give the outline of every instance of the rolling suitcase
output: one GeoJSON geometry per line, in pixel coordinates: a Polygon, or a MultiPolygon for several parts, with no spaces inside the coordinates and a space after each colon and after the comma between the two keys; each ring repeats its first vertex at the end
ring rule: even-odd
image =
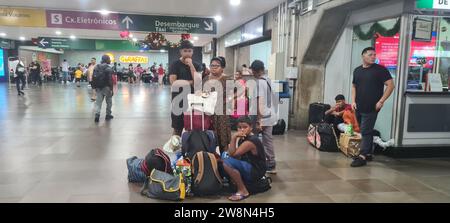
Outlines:
{"type": "Polygon", "coordinates": [[[320,123],[325,121],[325,112],[331,108],[331,106],[327,104],[319,103],[311,103],[309,107],[309,124],[313,124],[320,123]]]}

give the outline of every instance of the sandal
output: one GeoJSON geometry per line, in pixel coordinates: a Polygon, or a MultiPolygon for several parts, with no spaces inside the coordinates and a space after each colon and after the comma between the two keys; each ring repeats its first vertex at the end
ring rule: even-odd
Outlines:
{"type": "Polygon", "coordinates": [[[228,200],[233,201],[240,201],[244,200],[250,196],[250,195],[245,196],[241,194],[237,193],[228,198],[228,200]],[[236,198],[236,197],[239,199],[233,199],[231,198],[236,198]]]}

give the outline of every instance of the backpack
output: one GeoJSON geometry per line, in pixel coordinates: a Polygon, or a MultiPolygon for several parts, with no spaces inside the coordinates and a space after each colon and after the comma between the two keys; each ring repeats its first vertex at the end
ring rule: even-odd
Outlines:
{"type": "Polygon", "coordinates": [[[153,169],[157,169],[157,170],[171,174],[173,173],[173,168],[172,170],[170,158],[163,150],[157,148],[152,150],[147,154],[145,158],[145,162],[143,162],[142,167],[145,171],[145,172],[149,173],[153,171],[153,169]]]}
{"type": "Polygon", "coordinates": [[[325,117],[325,112],[329,110],[331,107],[330,105],[321,103],[313,103],[309,105],[309,124],[316,124],[325,121],[326,115],[325,117]]]}
{"type": "Polygon", "coordinates": [[[107,86],[107,78],[106,74],[105,69],[103,69],[98,65],[96,65],[93,71],[92,82],[93,89],[94,88],[103,88],[107,86]]]}
{"type": "Polygon", "coordinates": [[[336,133],[332,124],[324,123],[320,123],[318,124],[310,124],[309,128],[308,129],[308,134],[307,138],[309,143],[315,147],[317,149],[321,151],[331,152],[335,152],[339,151],[337,138],[336,133]]]}
{"type": "Polygon", "coordinates": [[[274,127],[273,125],[272,135],[282,135],[285,133],[286,125],[286,121],[285,123],[284,119],[280,119],[274,127]]]}
{"type": "Polygon", "coordinates": [[[191,162],[192,176],[192,191],[195,196],[205,196],[218,194],[221,190],[223,185],[222,183],[222,179],[219,173],[218,164],[217,160],[214,154],[206,152],[197,152],[194,156],[191,162]]]}
{"type": "Polygon", "coordinates": [[[217,144],[216,139],[214,132],[210,130],[205,131],[201,131],[196,130],[192,131],[186,132],[183,133],[181,138],[182,142],[182,154],[190,159],[192,159],[197,152],[205,151],[213,153],[215,153],[217,144]]]}
{"type": "Polygon", "coordinates": [[[253,195],[265,192],[271,189],[271,186],[272,180],[270,177],[264,176],[263,177],[256,181],[251,183],[246,183],[246,187],[250,194],[253,195]]]}

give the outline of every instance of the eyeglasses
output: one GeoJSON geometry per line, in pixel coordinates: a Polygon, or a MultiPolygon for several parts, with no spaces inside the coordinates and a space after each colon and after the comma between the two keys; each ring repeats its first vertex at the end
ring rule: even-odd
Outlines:
{"type": "Polygon", "coordinates": [[[218,68],[222,66],[218,65],[212,65],[212,64],[208,66],[211,68],[218,68]]]}

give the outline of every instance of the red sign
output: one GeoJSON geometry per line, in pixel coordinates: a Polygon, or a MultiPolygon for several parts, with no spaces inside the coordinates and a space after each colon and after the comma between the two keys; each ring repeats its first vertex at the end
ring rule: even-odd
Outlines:
{"type": "MultiPolygon", "coordinates": [[[[376,40],[375,47],[377,53],[378,63],[388,68],[393,68],[397,67],[398,60],[399,38],[399,34],[396,35],[392,37],[379,36],[376,40]]],[[[417,41],[413,40],[411,43],[411,49],[409,59],[409,66],[419,66],[416,62],[416,58],[426,58],[426,64],[423,66],[426,68],[432,68],[435,61],[437,51],[436,50],[436,36],[434,32],[431,42],[421,41],[417,41]]]]}

